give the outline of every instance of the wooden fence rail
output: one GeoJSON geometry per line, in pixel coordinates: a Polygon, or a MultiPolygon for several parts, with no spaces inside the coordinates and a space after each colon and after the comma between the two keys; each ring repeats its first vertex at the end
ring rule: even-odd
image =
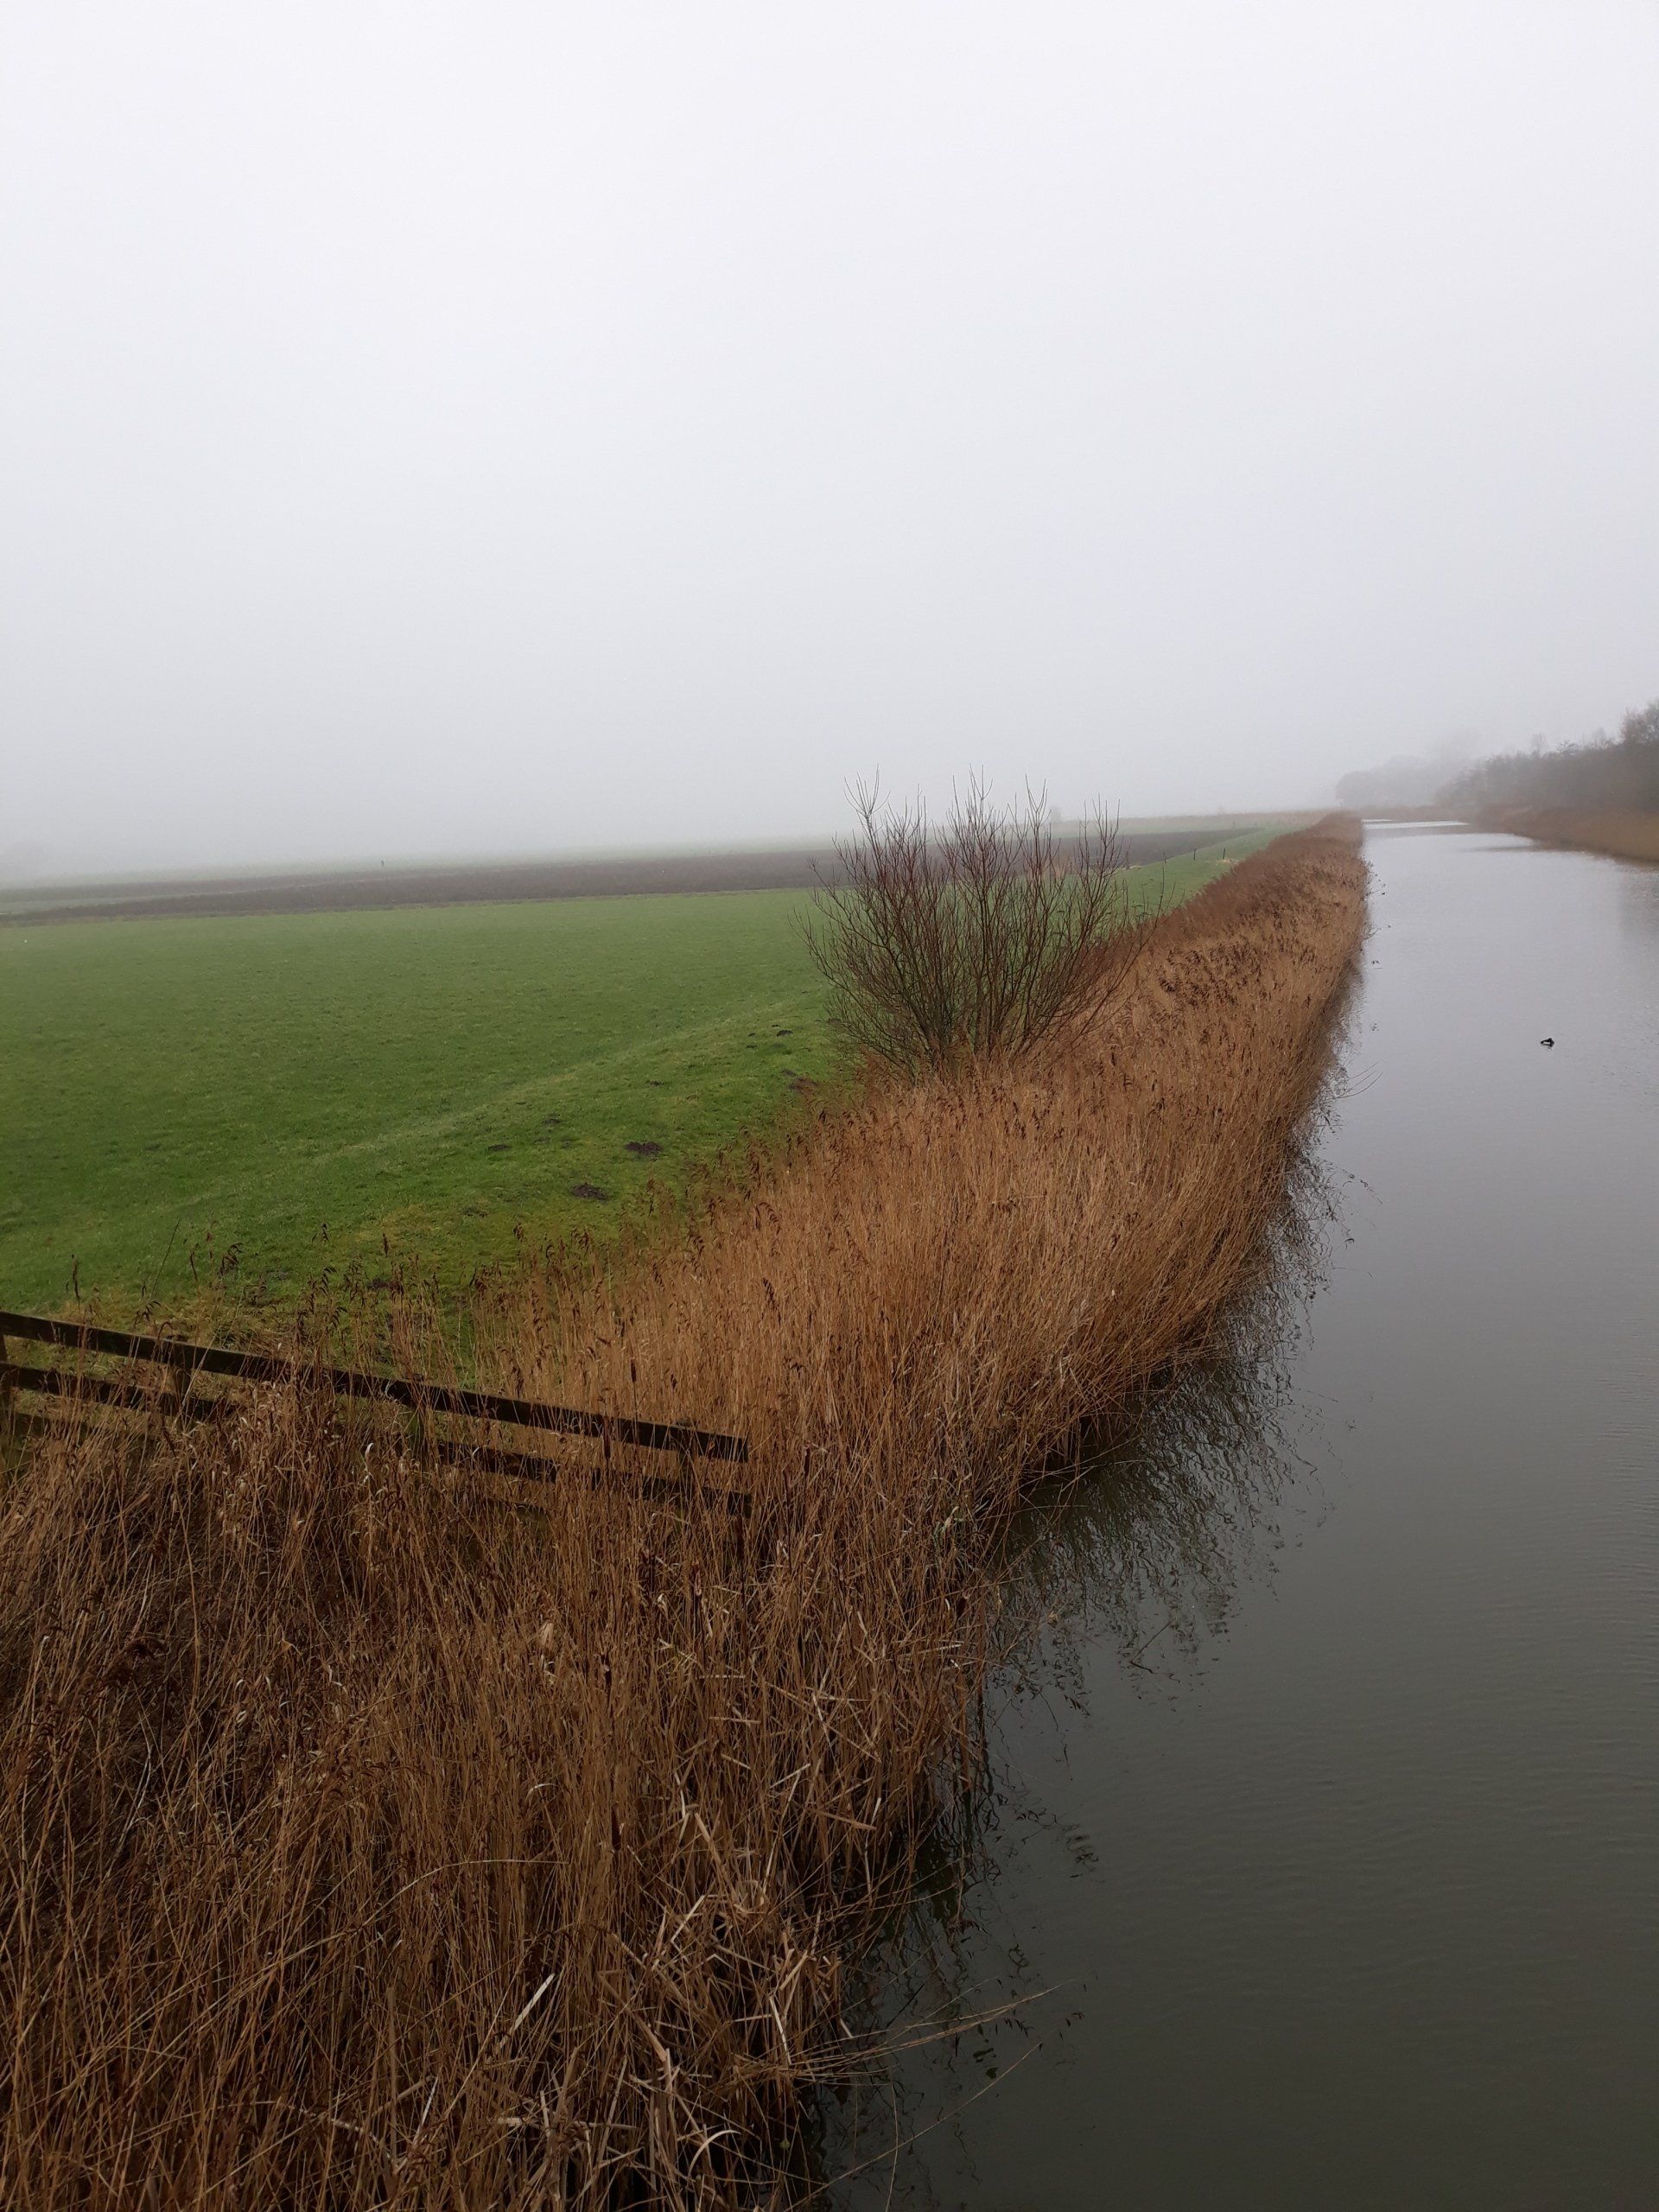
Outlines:
{"type": "MultiPolygon", "coordinates": [[[[724,1462],[747,1462],[749,1450],[744,1439],[676,1422],[660,1422],[550,1404],[421,1379],[318,1366],[300,1361],[0,1309],[0,1411],[15,1391],[124,1407],[147,1407],[152,1400],[139,1386],[105,1377],[16,1363],[8,1357],[7,1338],[41,1344],[80,1353],[165,1365],[175,1376],[174,1409],[186,1419],[203,1419],[222,1402],[217,1395],[191,1400],[190,1386],[199,1374],[271,1385],[308,1382],[339,1395],[478,1421],[601,1440],[603,1443],[724,1462]]],[[[448,1463],[474,1462],[501,1472],[547,1478],[564,1471],[542,1458],[436,1439],[427,1448],[448,1463]]],[[[49,1425],[40,1416],[13,1413],[13,1423],[35,1431],[49,1425]]]]}

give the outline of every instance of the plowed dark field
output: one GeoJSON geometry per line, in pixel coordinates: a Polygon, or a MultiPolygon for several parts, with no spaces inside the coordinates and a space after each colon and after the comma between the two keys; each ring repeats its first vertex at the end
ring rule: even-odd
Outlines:
{"type": "MultiPolygon", "coordinates": [[[[835,871],[835,854],[828,847],[783,847],[548,858],[463,864],[335,867],[281,872],[85,881],[0,891],[0,921],[82,920],[295,913],[529,901],[597,896],[808,889],[835,871]]],[[[1215,819],[1173,830],[1124,830],[1120,840],[1127,861],[1138,866],[1177,858],[1253,825],[1244,818],[1215,819]]]]}

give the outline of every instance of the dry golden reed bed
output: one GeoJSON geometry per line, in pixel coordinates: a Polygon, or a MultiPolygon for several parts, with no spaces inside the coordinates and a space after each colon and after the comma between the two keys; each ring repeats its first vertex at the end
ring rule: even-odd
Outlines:
{"type": "Polygon", "coordinates": [[[1659,861],[1659,813],[1637,810],[1584,811],[1561,808],[1506,808],[1488,811],[1477,817],[1478,825],[1552,843],[1630,859],[1659,861]]]}
{"type": "Polygon", "coordinates": [[[714,1197],[689,1240],[633,1255],[607,1282],[525,1277],[501,1287],[477,1319],[486,1367],[525,1388],[741,1430],[753,1446],[750,1512],[699,1491],[667,1503],[622,1481],[558,1485],[538,1516],[500,1510],[467,1481],[350,1441],[337,1409],[309,1391],[143,1447],[102,1436],[39,1446],[7,1485],[0,1514],[5,1893],[0,2202],[28,2207],[449,2207],[768,2202],[804,2082],[836,2063],[841,1963],[904,1884],[911,1852],[975,1747],[972,1716],[994,1612],[987,1548],[1024,1479],[1129,1408],[1151,1376],[1192,1354],[1259,1260],[1297,1127],[1327,1066],[1329,1015],[1363,931],[1364,871],[1351,833],[1337,824],[1275,845],[1162,924],[1125,997],[1054,1065],[878,1092],[804,1132],[755,1187],[714,1197]]]}

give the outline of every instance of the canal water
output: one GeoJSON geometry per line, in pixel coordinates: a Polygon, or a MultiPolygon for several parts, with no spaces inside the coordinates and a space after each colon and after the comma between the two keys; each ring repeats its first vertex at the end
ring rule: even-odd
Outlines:
{"type": "Polygon", "coordinates": [[[823,2163],[834,2204],[1148,2211],[1659,2207],[1659,871],[1489,836],[1416,828],[1370,832],[1374,924],[1306,1210],[1319,1242],[1311,1263],[1292,1262],[1236,1363],[1170,1408],[1136,1447],[1032,1517],[1016,1589],[1042,1623],[1028,1656],[995,1685],[988,1762],[960,1881],[941,1880],[878,1965],[872,2016],[899,2052],[828,2113],[823,2163]]]}

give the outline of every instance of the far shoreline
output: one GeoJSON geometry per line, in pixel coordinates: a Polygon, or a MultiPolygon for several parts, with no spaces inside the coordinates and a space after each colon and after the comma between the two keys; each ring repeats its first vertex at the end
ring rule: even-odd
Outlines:
{"type": "Polygon", "coordinates": [[[1537,842],[1630,861],[1659,862],[1659,812],[1626,810],[1593,811],[1557,808],[1504,808],[1484,811],[1474,818],[1471,826],[1520,836],[1537,842]]]}

